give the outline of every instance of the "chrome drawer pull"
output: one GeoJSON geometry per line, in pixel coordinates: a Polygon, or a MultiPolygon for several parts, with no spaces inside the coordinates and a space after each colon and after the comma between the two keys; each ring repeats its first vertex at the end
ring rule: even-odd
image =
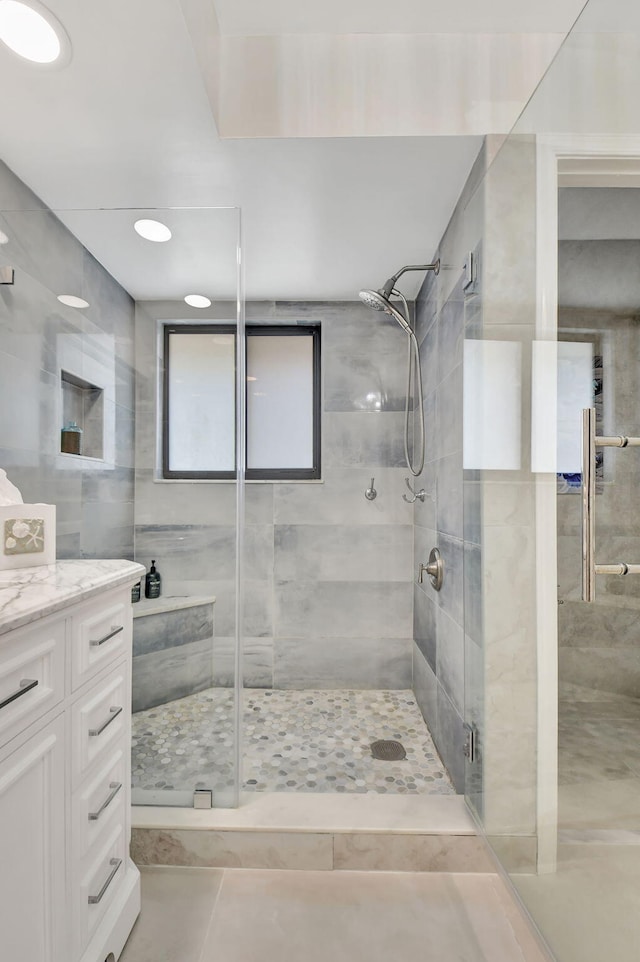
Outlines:
{"type": "Polygon", "coordinates": [[[109,710],[111,715],[97,729],[89,729],[89,735],[93,737],[98,736],[108,727],[123,710],[123,707],[111,707],[109,710]]]}
{"type": "Polygon", "coordinates": [[[92,647],[96,647],[100,646],[124,630],[124,625],[119,626],[112,626],[110,632],[100,639],[98,640],[90,640],[89,644],[92,647]]]}
{"type": "Polygon", "coordinates": [[[5,707],[31,690],[39,684],[38,680],[24,679],[19,682],[19,690],[15,692],[0,703],[0,709],[5,707]]]}
{"type": "Polygon", "coordinates": [[[109,786],[111,792],[100,807],[97,812],[89,813],[88,818],[90,820],[98,820],[101,815],[108,807],[123,786],[122,783],[115,782],[111,782],[109,786]]]}
{"type": "Polygon", "coordinates": [[[113,868],[97,896],[88,895],[88,904],[97,904],[101,901],[115,876],[122,863],[122,859],[116,858],[112,858],[109,863],[113,868]]]}

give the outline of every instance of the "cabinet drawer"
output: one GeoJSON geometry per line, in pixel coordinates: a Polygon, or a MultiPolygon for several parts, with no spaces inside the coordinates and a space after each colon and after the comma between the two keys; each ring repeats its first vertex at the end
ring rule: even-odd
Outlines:
{"type": "Polygon", "coordinates": [[[36,628],[15,631],[0,641],[0,747],[62,701],[64,695],[65,621],[57,621],[49,625],[40,625],[36,628]]]}
{"type": "Polygon", "coordinates": [[[103,837],[115,823],[126,825],[128,789],[128,741],[123,741],[115,750],[110,753],[105,765],[99,769],[98,774],[86,780],[72,796],[72,819],[73,831],[72,836],[74,864],[78,864],[100,844],[103,837]]]}
{"type": "Polygon", "coordinates": [[[111,594],[109,598],[87,604],[71,619],[71,685],[73,692],[112,662],[116,661],[131,649],[132,631],[132,622],[130,593],[117,592],[111,594]]]}
{"type": "Polygon", "coordinates": [[[112,903],[125,879],[127,863],[125,831],[123,826],[119,825],[113,829],[86,868],[84,872],[78,872],[72,880],[72,927],[75,953],[74,957],[79,958],[112,903]]]}
{"type": "Polygon", "coordinates": [[[72,772],[72,788],[76,788],[93,767],[107,762],[109,753],[113,751],[117,743],[129,736],[129,727],[130,695],[127,666],[122,662],[113,673],[92,688],[72,705],[71,712],[72,750],[71,766],[72,772]]]}

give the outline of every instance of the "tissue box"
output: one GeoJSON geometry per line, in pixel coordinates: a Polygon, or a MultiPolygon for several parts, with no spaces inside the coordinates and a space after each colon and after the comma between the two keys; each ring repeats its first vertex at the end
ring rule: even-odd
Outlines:
{"type": "Polygon", "coordinates": [[[52,564],[56,561],[56,505],[40,504],[17,504],[15,505],[0,506],[0,536],[2,540],[0,551],[0,570],[28,567],[52,564]]]}

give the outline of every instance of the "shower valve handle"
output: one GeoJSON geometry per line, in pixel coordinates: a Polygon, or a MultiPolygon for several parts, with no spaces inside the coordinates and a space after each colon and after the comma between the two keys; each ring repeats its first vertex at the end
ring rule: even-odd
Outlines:
{"type": "Polygon", "coordinates": [[[433,548],[430,553],[427,565],[420,563],[418,582],[422,585],[425,571],[429,577],[433,588],[437,591],[441,589],[444,577],[444,562],[437,548],[433,548]]]}

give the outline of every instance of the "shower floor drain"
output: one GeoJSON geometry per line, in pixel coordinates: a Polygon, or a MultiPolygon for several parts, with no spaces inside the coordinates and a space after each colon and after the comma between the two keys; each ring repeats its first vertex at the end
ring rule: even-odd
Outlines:
{"type": "Polygon", "coordinates": [[[403,746],[400,742],[393,740],[379,740],[374,742],[370,745],[372,757],[376,759],[390,761],[397,761],[406,758],[406,752],[403,746]]]}

